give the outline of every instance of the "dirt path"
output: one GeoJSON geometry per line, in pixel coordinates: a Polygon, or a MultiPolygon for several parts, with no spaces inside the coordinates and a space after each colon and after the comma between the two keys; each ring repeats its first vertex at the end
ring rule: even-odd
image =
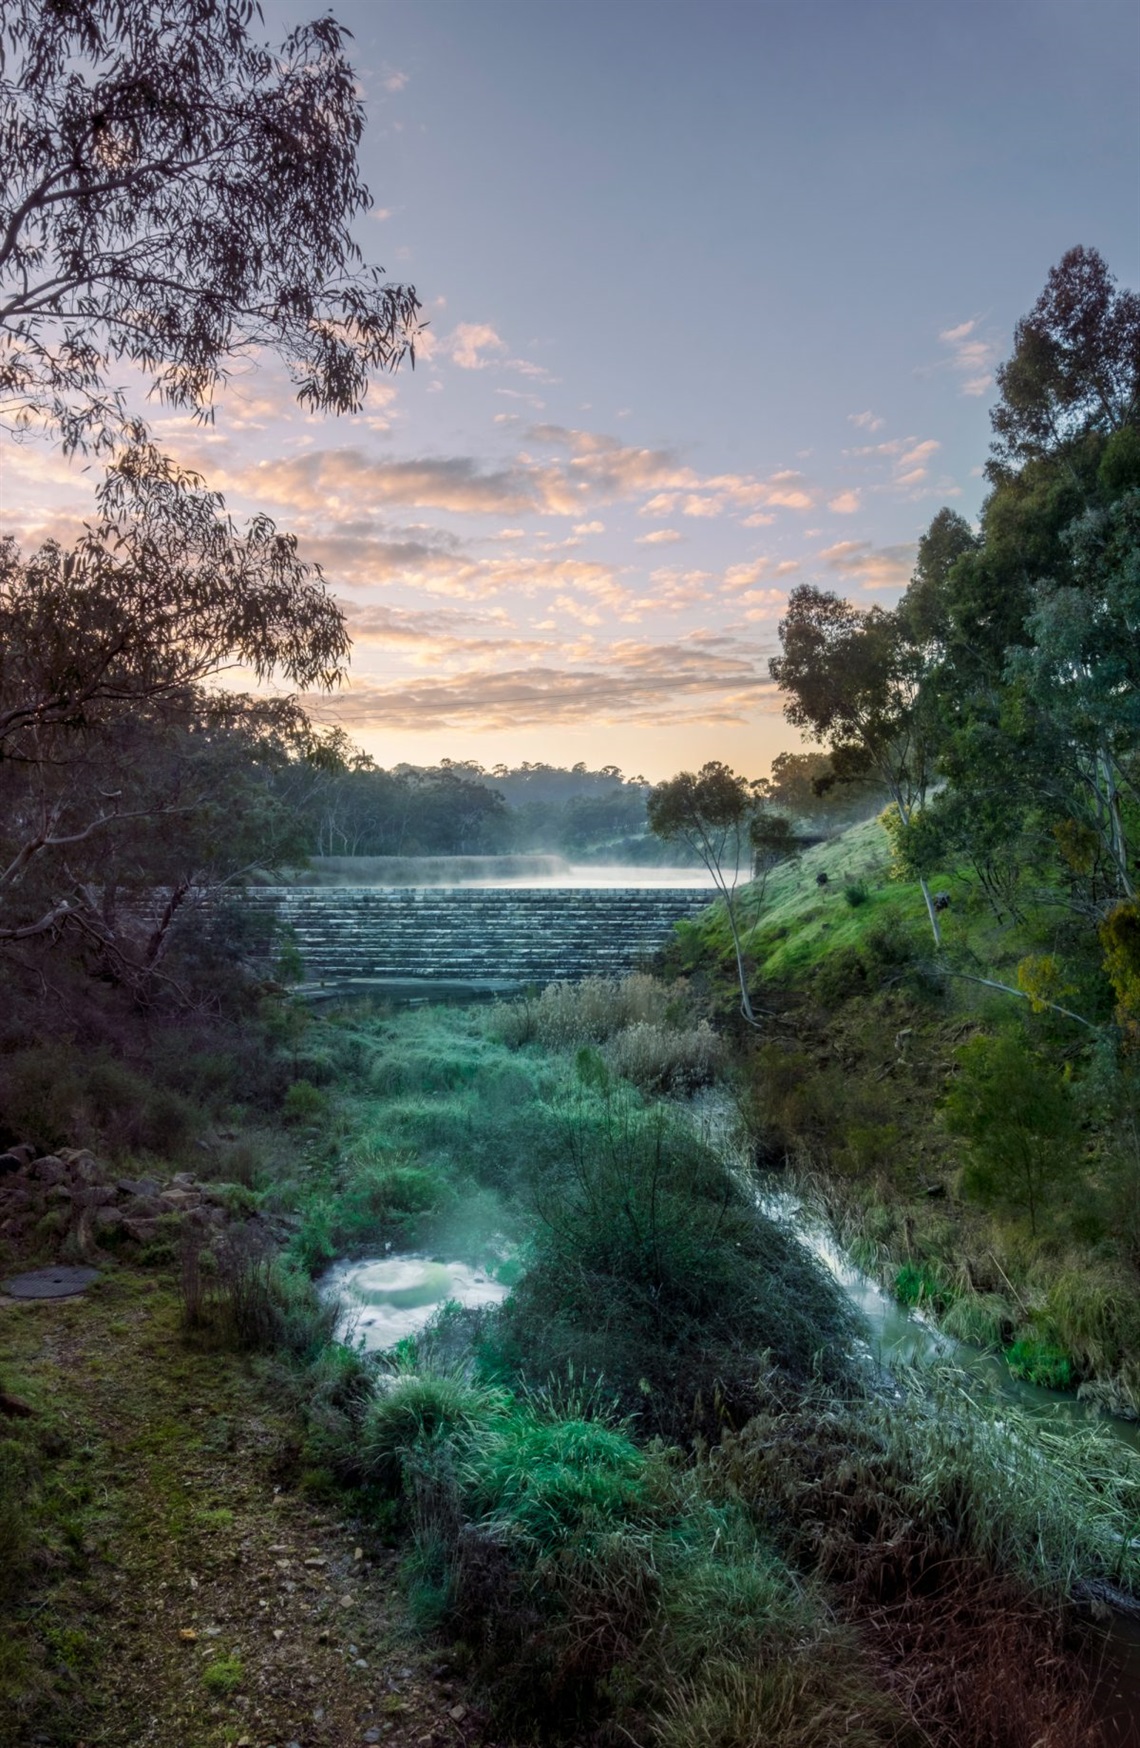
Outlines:
{"type": "Polygon", "coordinates": [[[286,1395],[264,1369],[236,1357],[188,1350],[178,1331],[174,1298],[153,1280],[123,1270],[75,1300],[0,1307],[0,1378],[37,1410],[24,1424],[40,1476],[32,1510],[38,1545],[32,1579],[16,1615],[31,1675],[13,1743],[67,1744],[76,1748],[348,1748],[348,1744],[491,1745],[477,1710],[443,1652],[410,1633],[396,1579],[397,1555],[298,1487],[299,1424],[286,1395]]]}

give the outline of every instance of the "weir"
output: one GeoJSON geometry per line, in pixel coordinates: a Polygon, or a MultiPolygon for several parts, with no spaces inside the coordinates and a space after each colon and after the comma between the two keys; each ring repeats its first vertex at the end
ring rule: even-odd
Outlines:
{"type": "Polygon", "coordinates": [[[242,906],[287,932],[302,957],[304,991],[316,997],[363,984],[413,993],[493,993],[556,981],[623,975],[665,945],[673,925],[707,907],[715,895],[708,887],[588,887],[582,886],[258,888],[246,893],[242,906]]]}

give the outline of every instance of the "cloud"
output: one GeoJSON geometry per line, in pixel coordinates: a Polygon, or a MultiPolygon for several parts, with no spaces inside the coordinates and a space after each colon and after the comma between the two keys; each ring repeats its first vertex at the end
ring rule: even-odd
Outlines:
{"type": "Polygon", "coordinates": [[[671,528],[661,528],[637,537],[634,543],[640,545],[662,545],[673,544],[681,541],[685,538],[679,531],[671,528]]]}
{"type": "Polygon", "coordinates": [[[828,501],[828,508],[833,512],[839,514],[848,514],[857,512],[861,506],[860,492],[854,488],[841,492],[828,501]]]}
{"type": "Polygon", "coordinates": [[[574,534],[583,536],[600,534],[605,532],[605,524],[598,520],[576,524],[573,529],[574,534]]]}
{"type": "Polygon", "coordinates": [[[819,552],[819,559],[830,569],[855,582],[863,590],[902,589],[909,583],[917,552],[917,543],[904,543],[876,549],[870,541],[849,540],[837,543],[819,552]]]}
{"type": "MultiPolygon", "coordinates": [[[[941,447],[939,440],[929,439],[921,440],[913,436],[858,447],[845,452],[849,456],[861,459],[881,457],[891,462],[890,478],[886,485],[874,488],[880,490],[898,490],[912,497],[921,497],[927,488],[930,477],[929,462],[941,447]]],[[[939,483],[939,491],[951,490],[953,481],[939,483]]]]}
{"type": "Polygon", "coordinates": [[[761,650],[732,636],[703,633],[674,643],[650,644],[622,640],[603,656],[571,665],[514,665],[491,672],[477,666],[451,674],[389,682],[357,677],[340,694],[307,696],[302,702],[318,720],[340,722],[351,731],[374,729],[481,731],[568,722],[633,722],[659,724],[662,712],[709,721],[739,721],[764,704],[773,691],[761,650]]]}
{"type": "Polygon", "coordinates": [[[568,479],[563,470],[519,463],[489,470],[469,455],[394,461],[377,459],[356,448],[346,447],[263,461],[233,477],[231,482],[260,502],[268,501],[291,510],[339,515],[342,511],[394,504],[466,514],[517,515],[528,512],[563,514],[580,513],[589,497],[588,482],[568,479]]]}
{"type": "Polygon", "coordinates": [[[485,368],[490,359],[483,354],[494,354],[507,351],[506,344],[489,324],[460,323],[449,337],[446,344],[454,363],[460,368],[466,370],[479,370],[485,368]]]}
{"type": "Polygon", "coordinates": [[[848,422],[859,428],[872,433],[882,428],[885,423],[884,419],[876,415],[869,409],[859,413],[848,415],[848,422]]]}
{"type": "Polygon", "coordinates": [[[938,339],[951,352],[947,362],[950,368],[963,377],[959,392],[968,397],[979,397],[987,392],[994,380],[992,368],[997,356],[997,346],[993,340],[979,333],[980,318],[973,318],[940,331],[938,339]]]}

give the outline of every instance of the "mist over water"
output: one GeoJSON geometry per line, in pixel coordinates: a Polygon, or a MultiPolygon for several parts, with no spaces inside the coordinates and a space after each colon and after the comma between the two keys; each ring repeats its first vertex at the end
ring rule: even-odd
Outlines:
{"type": "Polygon", "coordinates": [[[333,857],[313,858],[310,867],[282,878],[280,883],[302,887],[334,887],[591,888],[608,889],[713,888],[712,878],[702,865],[677,866],[601,863],[573,863],[557,855],[520,855],[516,856],[333,857]]]}

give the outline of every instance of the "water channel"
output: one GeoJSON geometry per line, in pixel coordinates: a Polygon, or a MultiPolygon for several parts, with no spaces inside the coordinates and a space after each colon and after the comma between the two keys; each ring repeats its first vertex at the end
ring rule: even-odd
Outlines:
{"type": "MultiPolygon", "coordinates": [[[[883,1367],[938,1359],[951,1362],[994,1394],[1060,1432],[1097,1425],[1140,1455],[1140,1425],[1106,1415],[1072,1396],[1062,1395],[1014,1379],[1000,1356],[951,1340],[920,1314],[903,1307],[845,1257],[823,1222],[778,1180],[769,1180],[759,1188],[758,1203],[765,1215],[790,1228],[835,1279],[864,1318],[869,1355],[883,1367]]],[[[503,1302],[510,1288],[493,1273],[464,1261],[440,1259],[423,1253],[388,1253],[381,1256],[342,1260],[327,1271],[319,1283],[322,1294],[339,1299],[344,1309],[338,1333],[341,1340],[358,1343],[368,1352],[382,1353],[423,1328],[443,1305],[484,1306],[503,1302]]],[[[1109,1742],[1116,1748],[1140,1747],[1140,1619],[1116,1615],[1107,1633],[1106,1670],[1102,1691],[1109,1742]]]]}

